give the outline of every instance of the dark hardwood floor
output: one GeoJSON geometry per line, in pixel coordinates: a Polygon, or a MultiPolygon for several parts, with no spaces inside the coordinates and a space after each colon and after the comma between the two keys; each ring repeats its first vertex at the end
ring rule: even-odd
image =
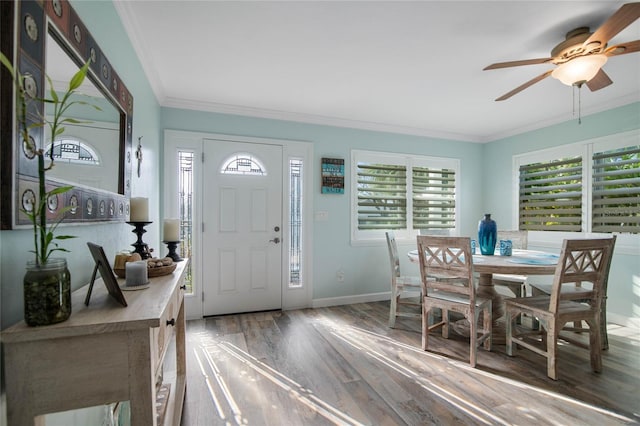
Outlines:
{"type": "Polygon", "coordinates": [[[518,350],[515,357],[507,357],[504,345],[495,345],[492,352],[478,351],[478,368],[468,367],[468,342],[461,338],[442,339],[437,333],[430,336],[430,351],[421,351],[420,319],[398,319],[395,330],[387,327],[389,302],[378,302],[323,308],[223,316],[188,322],[187,340],[188,364],[187,389],[182,426],[235,425],[425,425],[429,424],[590,425],[640,424],[640,331],[609,324],[610,349],[604,352],[602,374],[591,373],[588,350],[565,344],[560,348],[558,381],[547,379],[545,359],[527,350],[518,350]]]}

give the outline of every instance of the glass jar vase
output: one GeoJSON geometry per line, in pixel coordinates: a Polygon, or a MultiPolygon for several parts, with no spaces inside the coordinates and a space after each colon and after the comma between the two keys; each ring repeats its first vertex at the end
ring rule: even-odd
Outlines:
{"type": "Polygon", "coordinates": [[[60,258],[48,259],[46,264],[38,264],[34,261],[27,261],[26,271],[23,282],[24,288],[24,318],[27,325],[32,326],[39,326],[53,324],[67,320],[71,314],[71,280],[66,259],[60,258]]]}
{"type": "Polygon", "coordinates": [[[494,255],[497,239],[497,226],[495,221],[491,218],[491,214],[485,214],[484,218],[479,222],[478,229],[478,244],[480,251],[482,255],[494,255]]]}

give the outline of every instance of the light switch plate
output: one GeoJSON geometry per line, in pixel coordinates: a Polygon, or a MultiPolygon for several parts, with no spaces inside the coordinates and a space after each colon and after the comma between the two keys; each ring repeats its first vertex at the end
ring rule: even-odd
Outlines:
{"type": "Polygon", "coordinates": [[[328,211],[316,211],[315,214],[315,221],[319,222],[324,221],[328,221],[328,215],[329,217],[328,211]]]}

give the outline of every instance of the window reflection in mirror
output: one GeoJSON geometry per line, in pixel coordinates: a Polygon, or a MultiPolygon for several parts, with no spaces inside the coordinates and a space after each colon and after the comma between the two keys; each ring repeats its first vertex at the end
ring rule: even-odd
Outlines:
{"type": "MultiPolygon", "coordinates": [[[[74,185],[80,185],[118,193],[118,187],[120,152],[119,132],[120,124],[120,113],[93,83],[90,78],[86,78],[83,85],[78,89],[80,100],[99,107],[100,111],[85,105],[74,105],[69,110],[69,116],[81,120],[83,124],[64,124],[65,132],[54,141],[54,166],[48,173],[48,177],[74,185]],[[87,161],[89,151],[96,161],[87,161]]],[[[78,70],[78,66],[59,45],[55,38],[47,34],[46,69],[55,89],[59,92],[67,90],[70,79],[78,70]]],[[[50,149],[50,129],[45,127],[46,152],[50,149]]],[[[46,81],[45,97],[49,98],[50,88],[49,81],[46,81]]],[[[51,106],[45,103],[47,109],[51,106]]]]}

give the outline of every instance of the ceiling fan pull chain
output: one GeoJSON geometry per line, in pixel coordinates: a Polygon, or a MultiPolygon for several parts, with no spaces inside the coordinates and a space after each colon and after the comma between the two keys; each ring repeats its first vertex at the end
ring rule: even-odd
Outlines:
{"type": "Polygon", "coordinates": [[[577,99],[578,109],[578,124],[581,124],[581,90],[582,84],[575,84],[573,85],[572,86],[573,114],[574,118],[576,114],[576,90],[578,94],[578,101],[577,99]]]}
{"type": "Polygon", "coordinates": [[[581,89],[582,85],[578,86],[578,124],[581,124],[581,89]]]}

